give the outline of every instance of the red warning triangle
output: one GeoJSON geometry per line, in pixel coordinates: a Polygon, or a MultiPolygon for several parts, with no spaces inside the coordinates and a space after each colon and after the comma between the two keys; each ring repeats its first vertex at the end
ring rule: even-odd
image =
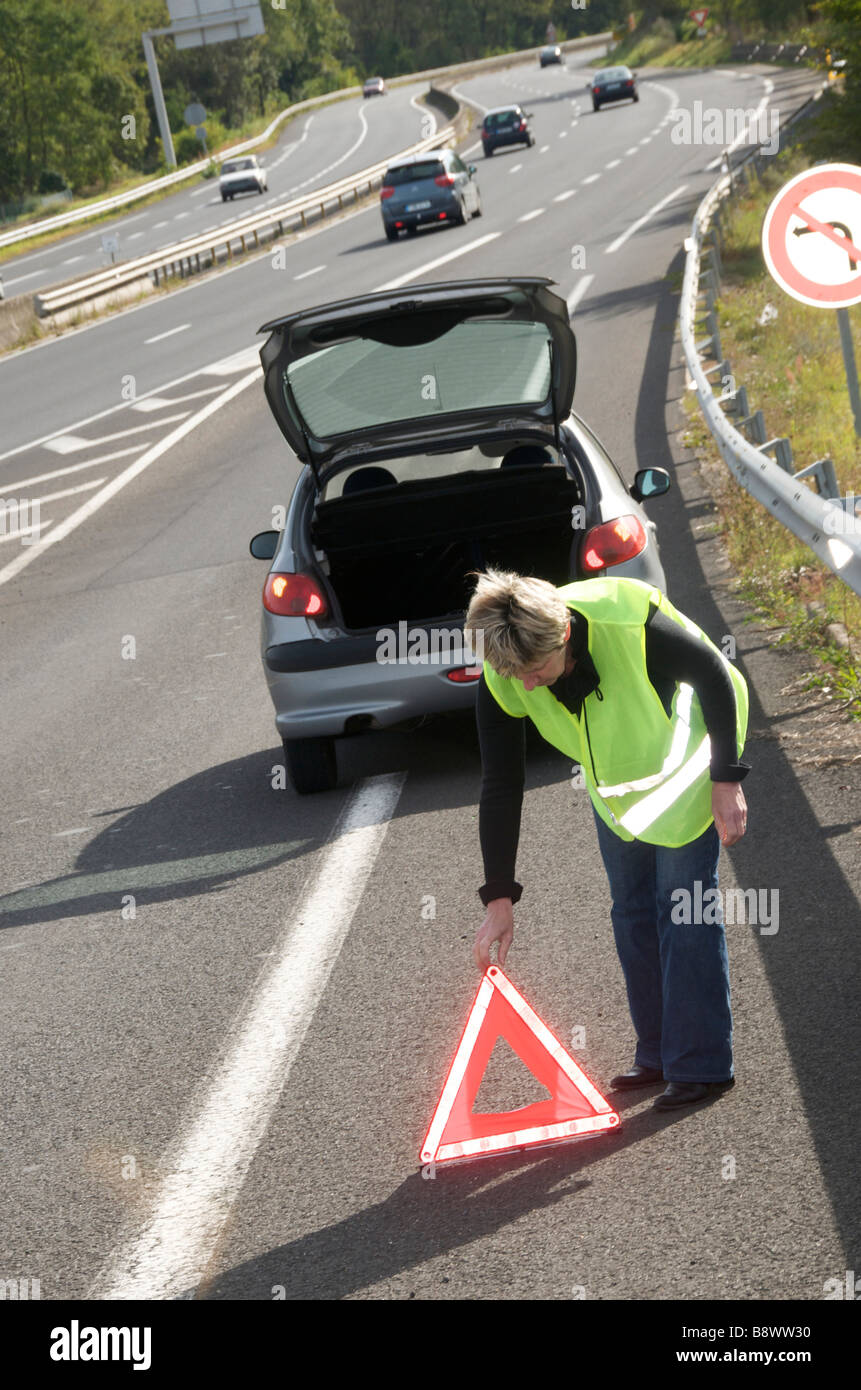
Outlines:
{"type": "Polygon", "coordinates": [[[420,1154],[422,1164],[523,1147],[619,1127],[620,1119],[574,1060],[510,982],[499,967],[490,965],[482,980],[420,1154]],[[512,1111],[493,1114],[472,1114],[472,1108],[496,1040],[502,1036],[536,1077],[551,1093],[549,1098],[512,1111]]]}

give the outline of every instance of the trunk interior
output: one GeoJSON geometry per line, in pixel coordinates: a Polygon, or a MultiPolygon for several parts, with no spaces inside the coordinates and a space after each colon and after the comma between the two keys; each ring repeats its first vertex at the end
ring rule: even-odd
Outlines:
{"type": "Polygon", "coordinates": [[[347,629],[391,626],[401,620],[420,622],[464,613],[475,583],[466,572],[491,566],[545,579],[557,586],[576,578],[576,546],[583,533],[572,528],[572,507],[585,501],[563,465],[551,465],[472,470],[446,476],[414,480],[318,502],[311,524],[311,541],[329,560],[329,582],[339,601],[347,629]]]}

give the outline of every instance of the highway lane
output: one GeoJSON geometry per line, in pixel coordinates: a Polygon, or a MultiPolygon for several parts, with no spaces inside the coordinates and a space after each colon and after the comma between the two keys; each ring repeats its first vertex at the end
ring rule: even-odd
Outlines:
{"type": "MultiPolygon", "coordinates": [[[[11,734],[2,795],[3,1031],[14,1040],[1,1138],[10,1222],[6,1275],[41,1277],[43,1298],[85,1296],[126,1233],[134,1239],[163,1191],[165,1161],[198,1115],[219,1059],[231,1056],[247,1006],[327,855],[326,840],[361,780],[407,773],[343,945],[233,1200],[228,1225],[195,1286],[208,1298],[492,1298],[729,1298],[817,1298],[852,1250],[851,1141],[835,1109],[857,1049],[844,1045],[838,1087],[823,1010],[851,1037],[848,1009],[859,957],[854,932],[858,852],[848,825],[822,839],[844,773],[797,776],[775,744],[755,744],[749,798],[758,837],[722,857],[722,884],[779,884],[785,908],[776,938],[737,928],[730,938],[740,1084],[713,1108],[657,1120],[643,1095],[622,1099],[623,1131],[608,1138],[420,1177],[415,1158],[476,984],[469,948],[478,921],[477,752],[469,718],[344,743],[338,790],[303,800],[271,785],[281,756],[257,653],[259,591],[266,569],[247,558],[247,540],[288,497],[297,472],[269,416],[256,380],[67,537],[0,588],[3,701],[11,734]],[[768,834],[768,813],[794,828],[805,855],[768,834]],[[830,929],[807,944],[827,900],[830,929]],[[726,1155],[738,1162],[737,1180],[724,1178],[726,1155]],[[421,916],[429,894],[437,916],[421,916]]],[[[667,282],[702,184],[704,155],[644,134],[664,120],[672,98],[646,84],[640,105],[592,117],[575,161],[568,153],[575,117],[552,101],[537,149],[480,162],[485,218],[389,247],[370,211],[299,243],[293,272],[327,268],[297,285],[263,258],[224,279],[207,336],[164,339],[165,370],[204,365],[247,344],[259,314],[379,286],[394,278],[544,271],[569,295],[591,274],[576,314],[580,367],[576,404],[626,472],[653,461],[673,468],[676,490],[653,508],[673,597],[715,636],[730,630],[755,678],[755,718],[779,711],[787,667],[748,629],[697,529],[705,504],[679,439],[682,378],[672,344],[677,302],[667,282]],[[688,186],[615,250],[607,248],[682,183],[688,186]],[[585,267],[570,267],[574,241],[586,247],[585,267]],[[429,261],[454,252],[454,259],[426,275],[429,261]]],[[[589,810],[571,789],[565,760],[533,740],[518,873],[526,884],[510,972],[562,1040],[586,1027],[582,1064],[599,1086],[630,1060],[630,1029],[589,810]]],[[[43,376],[96,392],[110,358],[144,359],[128,332],[158,309],[152,328],[169,330],[168,300],[71,339],[28,355],[43,376]]],[[[153,419],[219,398],[178,396],[243,381],[237,369],[178,387],[153,419]]],[[[522,1076],[503,1060],[487,1083],[488,1104],[509,1104],[522,1076]]],[[[3,462],[5,482],[46,455],[37,448],[3,462]]],[[[174,327],[196,295],[209,304],[215,281],[173,300],[174,327]]],[[[52,459],[96,456],[104,444],[52,459]]],[[[685,93],[678,74],[660,84],[685,93]]]]}
{"type": "MultiPolygon", "coordinates": [[[[14,410],[4,412],[0,468],[9,450],[122,404],[123,379],[132,376],[138,397],[249,345],[260,322],[292,305],[350,294],[364,259],[385,267],[378,283],[426,262],[425,241],[445,242],[444,255],[463,229],[432,230],[390,247],[387,261],[380,258],[383,240],[379,212],[375,208],[288,241],[283,268],[272,270],[272,247],[255,262],[190,285],[178,293],[0,361],[0,397],[16,402],[14,410]]],[[[519,217],[539,214],[552,220],[557,250],[548,272],[567,284],[574,245],[600,246],[605,227],[613,230],[608,242],[632,225],[627,211],[656,188],[663,194],[688,181],[690,191],[708,187],[713,147],[674,145],[669,121],[660,125],[677,101],[688,108],[696,101],[739,100],[753,108],[763,95],[762,78],[738,80],[715,74],[663,74],[644,84],[640,104],[620,104],[593,114],[581,88],[581,76],[536,68],[517,75],[533,96],[537,145],[529,151],[515,146],[486,160],[474,150],[485,215],[473,225],[483,234],[500,233],[519,252],[530,239],[521,237],[519,217]]],[[[504,72],[495,83],[489,75],[464,86],[464,92],[485,105],[512,100],[504,72]]],[[[789,91],[784,111],[798,104],[803,73],[776,74],[772,104],[780,103],[783,86],[789,91]]]]}
{"type": "Polygon", "coordinates": [[[419,98],[427,94],[427,84],[417,83],[392,89],[385,98],[349,98],[297,115],[285,124],[276,143],[258,156],[266,171],[268,188],[264,195],[248,194],[222,203],[217,178],[208,181],[192,180],[170,195],[143,209],[130,204],[129,210],[49,246],[12,257],[0,264],[6,296],[36,291],[103,268],[111,260],[102,249],[101,237],[109,233],[120,237],[119,259],[130,259],[220,227],[243,217],[347,176],[420,139],[444,124],[434,110],[419,105],[419,98]]]}

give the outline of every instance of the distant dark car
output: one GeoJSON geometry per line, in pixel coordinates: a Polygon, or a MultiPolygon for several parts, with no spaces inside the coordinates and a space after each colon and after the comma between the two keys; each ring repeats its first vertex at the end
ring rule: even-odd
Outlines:
{"type": "Polygon", "coordinates": [[[549,64],[562,64],[562,53],[561,48],[557,45],[548,45],[541,49],[540,54],[540,64],[542,68],[549,64]]]}
{"type": "Polygon", "coordinates": [[[535,141],[528,123],[532,113],[525,112],[518,104],[506,107],[496,108],[487,111],[482,122],[481,137],[485,157],[491,156],[496,148],[507,145],[520,144],[534,147],[535,141]]]}
{"type": "Polygon", "coordinates": [[[592,96],[593,110],[597,111],[601,105],[618,100],[629,99],[635,102],[639,100],[636,82],[637,75],[625,66],[617,66],[597,71],[590,84],[592,96]]]}
{"type": "Polygon", "coordinates": [[[366,98],[377,95],[386,95],[387,91],[383,77],[371,77],[365,81],[363,88],[363,98],[366,98]]]}
{"type": "Polygon", "coordinates": [[[475,179],[476,165],[465,165],[454,150],[435,150],[393,162],[386,172],[380,192],[382,218],[387,238],[394,242],[402,230],[414,235],[422,224],[444,224],[450,221],[461,226],[473,216],[480,216],[482,211],[480,192],[475,179]]]}

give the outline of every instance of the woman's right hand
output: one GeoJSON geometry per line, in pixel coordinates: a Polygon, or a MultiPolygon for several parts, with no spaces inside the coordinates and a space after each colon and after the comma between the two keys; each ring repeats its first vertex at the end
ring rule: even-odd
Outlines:
{"type": "Polygon", "coordinates": [[[513,904],[511,898],[499,898],[491,901],[487,906],[486,917],[476,936],[474,948],[474,958],[479,969],[483,974],[491,963],[490,950],[494,942],[498,942],[498,965],[504,967],[508,951],[513,939],[514,928],[513,913],[513,904]]]}

